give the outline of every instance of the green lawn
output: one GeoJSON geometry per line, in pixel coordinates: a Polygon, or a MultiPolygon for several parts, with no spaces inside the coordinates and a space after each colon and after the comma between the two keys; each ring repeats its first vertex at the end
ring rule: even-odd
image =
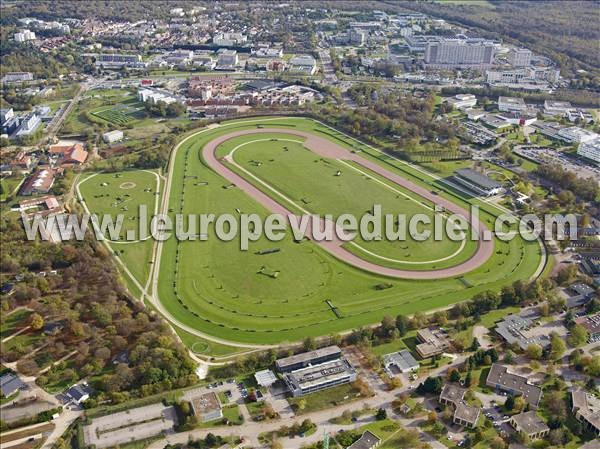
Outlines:
{"type": "Polygon", "coordinates": [[[98,214],[101,222],[103,215],[110,215],[116,222],[118,214],[123,216],[121,231],[117,239],[113,240],[106,236],[111,241],[110,245],[116,256],[121,259],[140,283],[144,285],[149,274],[150,268],[150,260],[154,240],[150,238],[139,238],[140,227],[148,233],[150,229],[149,222],[160,201],[160,183],[154,171],[132,170],[115,173],[98,173],[85,177],[77,186],[83,200],[90,212],[98,214]],[[140,223],[140,216],[139,211],[141,206],[146,207],[148,219],[145,223],[140,223]],[[127,232],[135,232],[136,240],[128,241],[127,232]]]}
{"type": "Polygon", "coordinates": [[[351,384],[345,384],[335,387],[329,388],[324,392],[318,392],[309,394],[301,397],[291,398],[287,400],[294,408],[297,415],[300,415],[320,410],[329,408],[364,398],[351,384]],[[298,409],[298,405],[301,401],[305,402],[305,407],[301,410],[298,409]]]}
{"type": "MultiPolygon", "coordinates": [[[[392,279],[364,272],[339,261],[311,242],[294,243],[290,232],[278,243],[263,238],[251,243],[249,251],[239,251],[239,241],[224,242],[216,238],[209,226],[208,241],[177,241],[173,238],[165,241],[160,269],[159,296],[166,309],[177,319],[204,332],[230,340],[254,343],[277,343],[337,332],[380,321],[383,315],[407,314],[447,306],[489,289],[496,291],[517,279],[527,279],[537,268],[540,258],[539,244],[516,239],[509,243],[495,241],[495,253],[485,264],[460,278],[425,281],[392,279]],[[325,303],[328,298],[337,309],[339,316],[325,303]],[[280,249],[270,254],[257,254],[259,250],[280,249]],[[390,287],[379,291],[376,285],[388,283],[390,287]]],[[[175,159],[172,188],[169,194],[170,213],[212,213],[218,216],[223,213],[237,214],[236,209],[264,217],[269,213],[238,188],[224,188],[230,184],[205,166],[200,156],[202,146],[219,135],[242,129],[255,129],[258,123],[264,126],[311,131],[346,147],[362,149],[363,156],[465,207],[475,203],[481,207],[481,218],[489,226],[499,212],[489,204],[454,191],[422,171],[353,142],[343,135],[307,119],[295,118],[266,118],[223,123],[218,127],[199,133],[182,144],[175,159]]],[[[81,185],[91,210],[119,211],[111,205],[117,193],[122,193],[111,174],[103,174],[111,184],[105,188],[110,197],[96,198],[102,191],[95,176],[81,185]]],[[[144,279],[149,260],[149,251],[129,245],[112,245],[126,251],[120,257],[139,279],[144,279]]],[[[346,178],[368,186],[373,194],[387,198],[387,189],[377,189],[359,176],[351,176],[347,166],[341,176],[327,182],[343,182],[346,189],[344,200],[351,206],[348,196],[355,196],[362,202],[358,210],[365,205],[365,195],[349,189],[346,178]]],[[[285,153],[295,161],[319,167],[319,175],[328,171],[327,164],[310,162],[298,147],[285,153]]],[[[336,207],[334,197],[318,198],[313,192],[310,204],[320,204],[319,208],[336,207]]],[[[287,189],[292,189],[281,170],[267,174],[287,189]]],[[[204,347],[206,342],[183,335],[184,343],[204,347]]],[[[220,347],[209,349],[212,355],[228,355],[232,350],[220,347]]],[[[292,178],[300,175],[291,172],[286,175],[292,178]]],[[[314,188],[304,181],[304,189],[314,188]]],[[[254,148],[259,153],[271,150],[254,148]]],[[[132,171],[132,175],[146,172],[132,171]]]]}
{"type": "Polygon", "coordinates": [[[3,339],[14,333],[20,329],[28,325],[28,319],[32,312],[26,309],[19,309],[9,314],[7,313],[3,313],[0,322],[0,339],[3,339]]]}
{"type": "Polygon", "coordinates": [[[0,178],[0,202],[5,202],[10,195],[16,194],[16,190],[23,180],[23,176],[11,176],[9,177],[0,178]]]}

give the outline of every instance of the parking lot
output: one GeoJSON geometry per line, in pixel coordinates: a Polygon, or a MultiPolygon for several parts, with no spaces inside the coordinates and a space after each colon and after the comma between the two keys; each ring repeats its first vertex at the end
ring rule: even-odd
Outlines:
{"type": "Polygon", "coordinates": [[[138,441],[166,432],[172,431],[177,422],[176,412],[173,406],[167,407],[160,403],[155,404],[95,418],[90,425],[84,427],[84,437],[87,445],[93,445],[97,448],[111,447],[134,441],[138,441]]]}

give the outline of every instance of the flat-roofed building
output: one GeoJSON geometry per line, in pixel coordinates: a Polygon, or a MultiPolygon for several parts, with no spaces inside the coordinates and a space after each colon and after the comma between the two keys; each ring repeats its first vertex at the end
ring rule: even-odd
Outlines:
{"type": "Polygon", "coordinates": [[[104,142],[109,144],[117,142],[122,140],[124,136],[123,131],[119,130],[113,130],[102,134],[102,138],[104,142]]]}
{"type": "Polygon", "coordinates": [[[513,395],[521,395],[532,408],[537,408],[542,396],[542,391],[540,387],[529,383],[526,377],[509,372],[507,367],[494,362],[486,379],[486,385],[491,388],[504,391],[513,395]]]}
{"type": "Polygon", "coordinates": [[[498,99],[498,107],[499,111],[504,112],[521,112],[526,110],[527,106],[522,98],[518,97],[512,97],[500,96],[498,99]]]}
{"type": "Polygon", "coordinates": [[[402,373],[407,373],[418,370],[419,364],[408,350],[402,350],[400,351],[384,355],[383,360],[386,371],[391,375],[393,375],[393,371],[396,370],[402,373]]]}
{"type": "Polygon", "coordinates": [[[453,97],[451,97],[445,100],[447,103],[451,104],[454,108],[462,110],[463,109],[468,109],[474,107],[477,103],[477,98],[472,94],[458,94],[453,97]]]}
{"type": "Polygon", "coordinates": [[[343,358],[339,358],[318,364],[305,367],[285,374],[284,379],[292,395],[295,397],[301,396],[335,386],[348,383],[355,381],[357,376],[356,372],[349,362],[343,358]]]}
{"type": "Polygon", "coordinates": [[[570,102],[550,100],[545,100],[544,105],[544,113],[548,115],[556,115],[563,116],[567,114],[570,109],[572,109],[572,106],[570,102]]]}
{"type": "Polygon", "coordinates": [[[347,449],[374,449],[378,447],[381,443],[381,439],[376,435],[370,431],[365,431],[359,439],[349,446],[348,445],[347,449]]]}
{"type": "Polygon", "coordinates": [[[579,389],[572,391],[572,411],[576,418],[589,430],[600,436],[600,399],[599,399],[583,390],[579,389]]]}
{"type": "Polygon", "coordinates": [[[303,368],[313,364],[313,365],[340,358],[342,354],[341,349],[337,346],[333,345],[312,351],[299,354],[276,360],[275,365],[278,372],[282,373],[289,372],[303,368]]]}
{"type": "Polygon", "coordinates": [[[567,141],[571,143],[585,143],[591,141],[600,137],[597,133],[586,129],[575,126],[571,127],[563,128],[558,131],[558,135],[567,141]]]}
{"type": "Polygon", "coordinates": [[[277,382],[277,378],[274,373],[270,370],[263,370],[255,373],[254,376],[257,384],[263,387],[269,387],[277,382]]]}
{"type": "Polygon", "coordinates": [[[222,418],[223,415],[220,402],[216,393],[210,392],[198,396],[192,397],[190,401],[195,415],[199,418],[201,422],[207,422],[222,418]]]}
{"type": "Polygon", "coordinates": [[[419,355],[424,359],[441,354],[450,347],[449,341],[442,330],[434,328],[419,329],[416,336],[421,343],[417,344],[416,349],[419,355]]]}
{"type": "Polygon", "coordinates": [[[512,314],[505,317],[504,320],[498,323],[495,330],[497,334],[501,337],[510,345],[518,345],[522,350],[526,350],[530,344],[536,344],[544,348],[550,346],[550,341],[549,334],[530,332],[531,329],[536,327],[535,320],[540,317],[536,315],[527,315],[523,312],[522,314],[512,314]]]}
{"type": "Polygon", "coordinates": [[[541,418],[537,415],[535,411],[530,411],[511,416],[509,423],[518,432],[526,435],[531,439],[539,439],[545,437],[549,432],[549,428],[541,418]]]}
{"type": "Polygon", "coordinates": [[[469,168],[462,168],[464,169],[459,169],[454,172],[454,179],[462,185],[479,194],[485,196],[491,196],[499,194],[503,191],[502,184],[481,173],[469,168]]]}
{"type": "Polygon", "coordinates": [[[509,52],[508,56],[508,60],[511,65],[515,67],[523,67],[531,65],[531,59],[532,53],[529,49],[523,48],[514,48],[509,52]]]}
{"type": "Polygon", "coordinates": [[[580,144],[578,147],[577,154],[582,157],[591,161],[595,162],[596,164],[600,164],[600,137],[591,140],[580,144]]]}
{"type": "Polygon", "coordinates": [[[427,66],[443,68],[464,67],[469,67],[484,68],[492,65],[494,54],[494,43],[480,39],[449,39],[443,38],[437,42],[428,42],[425,48],[424,61],[427,66]]]}

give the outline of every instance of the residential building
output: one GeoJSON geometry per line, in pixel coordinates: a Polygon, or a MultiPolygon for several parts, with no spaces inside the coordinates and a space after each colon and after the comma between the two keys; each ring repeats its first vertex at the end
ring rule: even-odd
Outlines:
{"type": "Polygon", "coordinates": [[[498,99],[498,107],[499,111],[504,112],[522,112],[526,110],[527,106],[522,98],[518,97],[510,97],[500,96],[498,99]]]}
{"type": "Polygon", "coordinates": [[[418,330],[417,337],[420,342],[416,347],[417,352],[423,359],[442,354],[445,351],[451,346],[445,334],[440,328],[427,328],[418,330]]]}
{"type": "Polygon", "coordinates": [[[71,387],[64,394],[74,402],[79,405],[88,400],[92,391],[92,390],[85,381],[84,383],[78,384],[71,387]]]}
{"type": "Polygon", "coordinates": [[[7,109],[0,109],[0,125],[4,125],[4,123],[13,118],[14,118],[14,112],[13,108],[9,108],[7,109]]]}
{"type": "Polygon", "coordinates": [[[528,404],[533,408],[537,408],[542,396],[542,391],[540,387],[529,383],[527,377],[509,372],[507,367],[494,362],[486,379],[486,385],[491,388],[503,391],[513,395],[521,395],[528,404]]]}
{"type": "Polygon", "coordinates": [[[463,401],[464,396],[468,389],[449,383],[445,383],[443,388],[438,399],[440,403],[444,405],[455,406],[459,403],[463,401]]]}
{"type": "Polygon", "coordinates": [[[209,392],[198,396],[192,397],[190,401],[193,409],[194,413],[199,419],[203,423],[212,421],[223,417],[221,405],[217,394],[213,392],[209,392]]]}
{"type": "Polygon", "coordinates": [[[590,394],[583,390],[578,389],[572,391],[572,411],[576,419],[583,423],[586,429],[593,432],[598,436],[600,436],[600,399],[591,394],[590,394]]]}
{"type": "Polygon", "coordinates": [[[333,345],[312,351],[299,354],[276,360],[275,365],[278,372],[283,373],[289,372],[307,367],[307,366],[321,363],[332,360],[339,359],[342,355],[341,349],[337,346],[333,345]]]}
{"type": "Polygon", "coordinates": [[[509,423],[519,433],[526,434],[531,440],[544,438],[548,434],[550,430],[543,420],[538,415],[534,410],[511,416],[509,423]]]}
{"type": "Polygon", "coordinates": [[[449,104],[453,105],[454,108],[462,110],[467,109],[474,107],[477,103],[477,98],[472,94],[458,94],[453,97],[446,99],[449,104]]]}
{"type": "Polygon", "coordinates": [[[383,360],[384,366],[389,375],[392,376],[397,372],[404,373],[408,373],[419,369],[419,364],[412,355],[409,350],[402,350],[400,351],[384,355],[383,360]]]}
{"type": "Polygon", "coordinates": [[[54,183],[56,177],[59,173],[60,170],[49,167],[39,167],[36,171],[23,182],[19,191],[19,194],[23,196],[28,196],[34,194],[44,194],[49,192],[54,183]]]}
{"type": "Polygon", "coordinates": [[[600,313],[595,313],[597,314],[583,316],[575,319],[575,323],[580,325],[585,328],[589,335],[588,342],[591,343],[595,342],[600,341],[600,313]]]}
{"type": "Polygon", "coordinates": [[[19,391],[25,389],[26,385],[22,381],[17,375],[11,372],[8,372],[0,376],[0,391],[3,398],[7,398],[12,396],[19,391]]]}
{"type": "Polygon", "coordinates": [[[462,401],[456,405],[455,410],[453,417],[453,422],[458,425],[471,428],[475,428],[477,426],[477,422],[481,413],[481,408],[479,407],[469,405],[462,401]]]}
{"type": "Polygon", "coordinates": [[[239,33],[217,33],[213,38],[213,44],[216,46],[236,46],[241,45],[247,42],[247,36],[243,34],[239,33]]]}
{"type": "Polygon", "coordinates": [[[453,421],[457,425],[475,428],[481,411],[480,407],[471,406],[464,401],[464,397],[467,391],[468,390],[453,384],[447,383],[442,390],[439,397],[439,401],[440,403],[454,408],[453,421]]]}
{"type": "Polygon", "coordinates": [[[294,397],[301,396],[319,391],[335,386],[352,382],[356,380],[357,374],[353,367],[343,358],[332,360],[298,369],[284,374],[284,380],[289,390],[294,397]]]}
{"type": "Polygon", "coordinates": [[[600,137],[597,133],[590,131],[586,129],[575,126],[571,127],[565,128],[558,130],[558,135],[563,138],[567,141],[573,143],[585,143],[591,141],[600,137]]]}
{"type": "Polygon", "coordinates": [[[508,62],[514,67],[523,67],[531,65],[531,60],[532,52],[525,48],[515,48],[508,52],[508,62]]]}
{"type": "Polygon", "coordinates": [[[238,62],[238,55],[236,50],[220,49],[218,52],[217,64],[215,69],[220,70],[229,70],[233,69],[237,66],[238,62]]]}
{"type": "Polygon", "coordinates": [[[351,445],[346,448],[349,449],[374,449],[378,447],[381,443],[381,439],[376,435],[368,430],[363,433],[361,437],[351,445]]]}
{"type": "Polygon", "coordinates": [[[317,66],[315,58],[310,55],[297,55],[290,59],[289,64],[289,70],[292,71],[310,75],[314,75],[317,70],[317,66]]]}
{"type": "Polygon", "coordinates": [[[40,215],[43,217],[47,217],[59,214],[64,211],[63,207],[55,196],[49,195],[29,200],[21,201],[15,211],[26,214],[28,218],[32,218],[36,215],[40,215]],[[27,212],[33,210],[32,212],[27,212]]]}
{"type": "Polygon", "coordinates": [[[20,43],[36,39],[36,37],[35,33],[27,29],[24,29],[14,34],[14,39],[16,42],[20,42],[20,43]]]}
{"type": "Polygon", "coordinates": [[[58,158],[57,162],[61,165],[80,165],[84,163],[88,156],[88,152],[83,147],[82,143],[74,143],[76,144],[58,145],[54,145],[50,146],[48,151],[50,155],[56,156],[58,158]]]}
{"type": "Polygon", "coordinates": [[[484,68],[492,65],[494,54],[494,43],[480,39],[443,39],[438,42],[430,42],[426,45],[424,60],[426,65],[443,68],[466,67],[484,68]]]}
{"type": "Polygon", "coordinates": [[[122,130],[113,130],[102,134],[102,138],[104,142],[110,144],[123,140],[124,135],[122,130]]]}
{"type": "Polygon", "coordinates": [[[593,139],[583,143],[579,144],[577,152],[579,156],[580,156],[596,163],[596,164],[600,164],[600,136],[593,139]]]}
{"type": "Polygon", "coordinates": [[[462,185],[479,194],[485,196],[491,196],[499,194],[503,191],[502,184],[481,173],[469,168],[465,168],[463,169],[459,169],[454,172],[454,179],[462,185]]]}

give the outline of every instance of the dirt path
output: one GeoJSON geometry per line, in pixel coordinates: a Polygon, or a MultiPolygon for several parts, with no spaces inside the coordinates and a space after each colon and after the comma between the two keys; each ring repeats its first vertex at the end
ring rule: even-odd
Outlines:
{"type": "MultiPolygon", "coordinates": [[[[222,143],[232,138],[246,135],[272,133],[282,133],[290,135],[300,136],[306,139],[304,145],[312,151],[321,156],[341,160],[352,161],[398,185],[405,188],[430,201],[443,207],[449,212],[463,215],[468,220],[469,212],[451,201],[432,193],[423,187],[419,186],[404,178],[357,154],[352,153],[340,146],[326,139],[307,132],[273,127],[250,130],[241,130],[217,137],[206,145],[203,149],[203,156],[208,165],[217,173],[240,188],[272,212],[286,217],[296,215],[239,175],[227,168],[215,154],[217,147],[222,143]]],[[[330,241],[314,241],[335,257],[357,268],[377,274],[396,278],[413,279],[438,279],[458,276],[469,272],[479,267],[492,255],[494,247],[493,240],[483,240],[484,232],[489,232],[484,222],[478,221],[479,238],[477,249],[473,256],[466,261],[455,266],[442,269],[423,271],[406,270],[384,267],[360,258],[347,250],[342,246],[345,242],[337,238],[330,241]]],[[[309,222],[306,235],[310,238],[311,223],[309,222]]],[[[326,226],[325,221],[321,219],[320,230],[326,226]]]]}

